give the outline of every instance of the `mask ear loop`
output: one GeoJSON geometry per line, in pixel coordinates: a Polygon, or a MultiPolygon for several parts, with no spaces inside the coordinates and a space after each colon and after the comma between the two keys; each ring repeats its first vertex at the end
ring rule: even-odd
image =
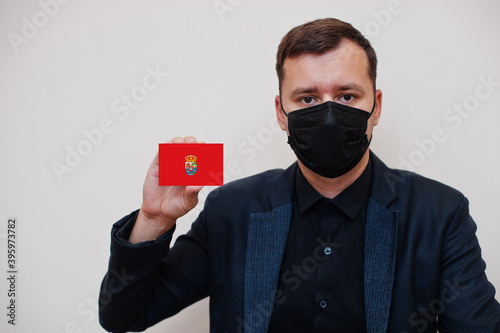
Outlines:
{"type": "Polygon", "coordinates": [[[376,103],[376,95],[374,92],[374,102],[372,107],[372,111],[371,109],[370,114],[368,118],[366,119],[369,119],[372,115],[373,114],[376,103]]]}
{"type": "MultiPolygon", "coordinates": [[[[367,122],[368,120],[372,115],[373,114],[376,103],[376,95],[374,92],[374,102],[372,108],[372,109],[368,118],[367,117],[367,122]]],[[[368,142],[368,147],[369,147],[371,142],[373,138],[373,131],[368,142]]]]}
{"type": "Polygon", "coordinates": [[[286,117],[288,117],[288,115],[285,111],[282,104],[282,100],[281,96],[279,96],[280,98],[280,105],[283,112],[286,117]]]}

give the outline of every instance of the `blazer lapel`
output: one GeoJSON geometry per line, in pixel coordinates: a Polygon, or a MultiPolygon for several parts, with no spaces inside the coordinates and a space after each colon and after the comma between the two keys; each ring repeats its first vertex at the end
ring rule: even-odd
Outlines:
{"type": "Polygon", "coordinates": [[[394,279],[396,256],[398,213],[389,210],[371,199],[369,199],[367,215],[365,238],[364,281],[365,287],[365,313],[368,333],[382,333],[387,331],[394,279]]]}
{"type": "Polygon", "coordinates": [[[394,189],[390,170],[371,152],[373,177],[372,184],[372,192],[368,202],[365,237],[364,277],[365,305],[365,313],[368,333],[386,333],[388,328],[396,264],[397,238],[399,215],[399,211],[387,209],[397,197],[397,193],[394,189]]]}
{"type": "Polygon", "coordinates": [[[267,332],[274,302],[281,264],[286,244],[291,217],[292,209],[292,203],[288,203],[274,209],[270,212],[255,214],[250,215],[246,257],[245,278],[244,323],[245,332],[252,333],[263,332],[267,332]]]}
{"type": "Polygon", "coordinates": [[[272,312],[284,252],[286,245],[292,213],[292,203],[297,163],[294,163],[278,177],[269,194],[269,208],[264,212],[250,214],[247,244],[245,269],[244,324],[244,333],[263,333],[267,332],[272,312]]]}

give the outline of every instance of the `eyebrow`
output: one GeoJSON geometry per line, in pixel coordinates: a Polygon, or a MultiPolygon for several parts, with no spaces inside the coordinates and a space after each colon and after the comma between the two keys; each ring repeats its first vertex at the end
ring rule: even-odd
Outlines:
{"type": "Polygon", "coordinates": [[[298,95],[306,94],[317,93],[319,90],[316,88],[297,88],[291,92],[291,96],[294,97],[298,95]]]}
{"type": "Polygon", "coordinates": [[[342,91],[349,90],[358,90],[363,91],[363,90],[362,86],[358,84],[353,82],[348,84],[339,86],[337,89],[342,91]]]}

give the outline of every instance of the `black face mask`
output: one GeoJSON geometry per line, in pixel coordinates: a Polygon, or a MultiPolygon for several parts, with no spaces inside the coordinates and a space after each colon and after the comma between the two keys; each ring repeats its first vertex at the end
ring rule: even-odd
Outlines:
{"type": "Polygon", "coordinates": [[[368,120],[374,112],[375,102],[370,112],[333,102],[328,101],[321,104],[297,110],[287,114],[281,105],[283,112],[288,118],[288,127],[289,131],[288,142],[299,160],[308,168],[319,175],[329,178],[339,177],[354,168],[363,157],[371,141],[367,137],[366,133],[368,120]]]}

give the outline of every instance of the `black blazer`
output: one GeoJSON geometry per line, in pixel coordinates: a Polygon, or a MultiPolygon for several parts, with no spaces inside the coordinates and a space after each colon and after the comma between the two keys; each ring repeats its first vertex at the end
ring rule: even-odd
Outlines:
{"type": "MultiPolygon", "coordinates": [[[[133,245],[127,242],[137,211],[113,225],[109,269],[103,281],[100,296],[100,323],[106,330],[118,332],[143,330],[206,296],[210,296],[210,332],[267,332],[291,217],[295,176],[297,163],[285,170],[272,170],[227,184],[211,192],[202,211],[189,232],[179,238],[170,250],[173,229],[156,241],[133,245]]],[[[500,333],[500,306],[494,297],[495,291],[484,274],[485,265],[475,233],[476,226],[469,214],[467,198],[454,189],[410,172],[388,168],[371,152],[373,177],[372,188],[368,204],[365,238],[364,286],[367,329],[369,333],[392,332],[453,332],[500,333]]]]}

